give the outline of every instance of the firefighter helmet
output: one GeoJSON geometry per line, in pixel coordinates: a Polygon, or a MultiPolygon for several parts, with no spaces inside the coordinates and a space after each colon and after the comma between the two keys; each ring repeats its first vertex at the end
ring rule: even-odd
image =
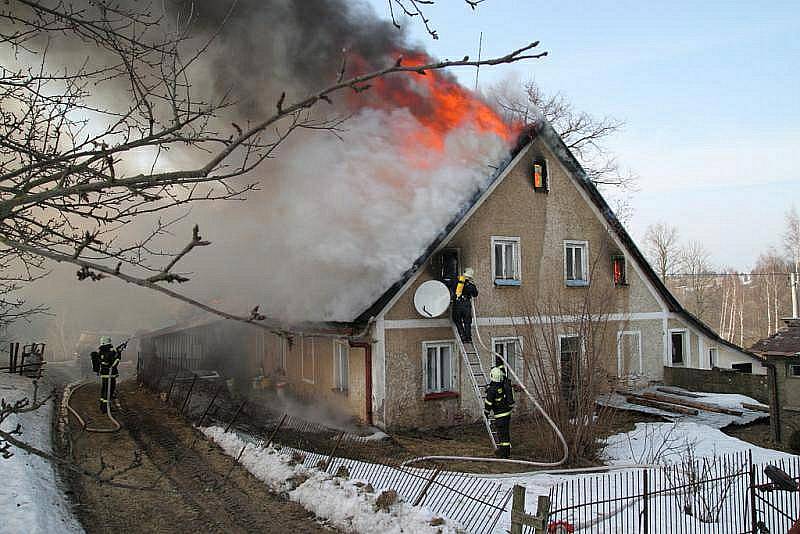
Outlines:
{"type": "Polygon", "coordinates": [[[505,374],[502,368],[498,367],[493,367],[490,372],[490,380],[493,382],[502,382],[505,378],[505,374]]]}
{"type": "Polygon", "coordinates": [[[100,345],[107,345],[112,344],[112,340],[111,337],[107,336],[101,336],[100,339],[100,345]]]}
{"type": "Polygon", "coordinates": [[[474,269],[473,269],[469,267],[465,269],[463,274],[465,278],[469,279],[473,279],[474,277],[474,269]]]}

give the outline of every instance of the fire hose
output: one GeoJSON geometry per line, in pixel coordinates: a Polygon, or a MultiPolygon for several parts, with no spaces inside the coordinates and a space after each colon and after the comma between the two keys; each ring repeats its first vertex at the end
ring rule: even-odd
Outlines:
{"type": "Polygon", "coordinates": [[[481,347],[503,362],[505,368],[511,375],[537,410],[544,418],[553,431],[560,442],[563,454],[557,462],[539,462],[533,461],[495,458],[448,456],[426,456],[412,459],[401,464],[404,466],[428,460],[449,461],[467,461],[524,465],[535,467],[558,467],[567,461],[569,453],[569,447],[562,433],[555,422],[543,408],[534,395],[530,393],[528,389],[512,367],[508,363],[504,356],[487,347],[481,337],[477,318],[476,307],[473,303],[471,312],[476,335],[481,347]]]}
{"type": "Polygon", "coordinates": [[[111,394],[111,381],[110,377],[107,381],[106,399],[109,401],[105,403],[105,410],[106,414],[114,426],[113,428],[101,428],[89,427],[86,422],[81,416],[70,404],[71,397],[74,392],[83,387],[92,383],[92,380],[86,380],[81,382],[73,388],[70,388],[65,395],[64,401],[69,411],[79,422],[82,429],[88,432],[103,433],[111,433],[119,431],[121,427],[120,423],[112,415],[110,406],[111,394]]]}

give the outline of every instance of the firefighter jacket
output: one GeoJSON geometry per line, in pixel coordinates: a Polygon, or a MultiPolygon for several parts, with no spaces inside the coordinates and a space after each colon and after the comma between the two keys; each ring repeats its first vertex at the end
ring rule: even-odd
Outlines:
{"type": "Polygon", "coordinates": [[[99,357],[99,371],[101,378],[118,377],[118,366],[121,359],[121,355],[112,345],[108,344],[100,346],[97,353],[99,357]]]}
{"type": "Polygon", "coordinates": [[[470,299],[478,296],[478,290],[474,283],[462,275],[451,281],[450,287],[453,300],[453,308],[470,309],[471,304],[470,299]]]}
{"type": "Polygon", "coordinates": [[[484,410],[487,412],[494,412],[495,419],[511,416],[510,415],[514,405],[514,400],[509,388],[502,382],[492,382],[487,385],[486,395],[484,403],[484,410]]]}

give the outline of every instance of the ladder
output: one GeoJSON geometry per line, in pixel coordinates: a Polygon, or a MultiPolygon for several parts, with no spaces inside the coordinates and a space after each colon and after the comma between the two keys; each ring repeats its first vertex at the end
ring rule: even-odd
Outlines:
{"type": "Polygon", "coordinates": [[[494,448],[497,449],[498,437],[493,425],[494,417],[486,417],[484,410],[484,402],[486,394],[486,389],[489,382],[488,378],[484,370],[478,350],[476,345],[472,343],[463,343],[460,335],[455,325],[452,327],[457,347],[465,364],[475,396],[479,403],[480,414],[494,448]]]}

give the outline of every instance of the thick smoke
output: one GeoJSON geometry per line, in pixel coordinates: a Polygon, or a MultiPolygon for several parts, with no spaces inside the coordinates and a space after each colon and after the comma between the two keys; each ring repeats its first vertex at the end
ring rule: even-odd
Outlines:
{"type": "MultiPolygon", "coordinates": [[[[430,130],[430,122],[441,112],[411,75],[395,75],[384,83],[383,92],[342,93],[326,111],[353,114],[338,137],[324,132],[299,132],[283,145],[276,155],[243,181],[259,181],[261,190],[249,195],[246,202],[194,206],[183,227],[174,229],[178,246],[190,235],[190,226],[199,222],[202,234],[214,244],[192,253],[180,266],[193,273],[192,281],[179,288],[192,296],[235,313],[244,313],[258,303],[269,316],[287,320],[352,320],[394,282],[412,263],[492,172],[490,167],[506,156],[509,140],[470,121],[452,123],[452,113],[472,113],[468,108],[448,109],[449,127],[430,130]],[[420,141],[435,133],[442,146],[420,141]]],[[[345,0],[207,0],[194,3],[191,33],[196,43],[223,28],[195,72],[195,90],[208,100],[228,93],[238,102],[233,119],[244,121],[271,113],[280,94],[285,91],[289,102],[333,82],[346,54],[350,75],[389,64],[401,53],[408,57],[419,53],[398,30],[361,2],[345,0]]],[[[171,3],[169,20],[185,20],[187,4],[171,3]]],[[[196,164],[188,154],[170,154],[172,165],[196,164]]],[[[154,297],[131,295],[137,290],[126,288],[126,299],[154,297]]],[[[135,328],[156,327],[144,319],[135,328]]],[[[454,83],[446,74],[441,79],[454,83]]]]}

